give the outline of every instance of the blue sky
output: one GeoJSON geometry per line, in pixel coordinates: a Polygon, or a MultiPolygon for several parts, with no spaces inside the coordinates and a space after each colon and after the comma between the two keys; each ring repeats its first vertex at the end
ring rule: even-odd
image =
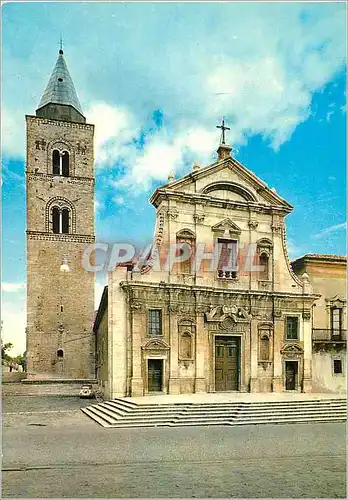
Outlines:
{"type": "MultiPolygon", "coordinates": [[[[231,129],[228,139],[235,149],[235,157],[252,170],[295,207],[293,213],[287,217],[287,232],[290,257],[295,258],[305,253],[345,253],[345,186],[346,120],[345,69],[346,3],[173,3],[108,3],[8,3],[2,7],[2,127],[3,203],[2,312],[4,323],[4,340],[15,342],[14,352],[23,352],[25,345],[25,180],[24,173],[25,143],[25,114],[34,114],[56,60],[60,36],[62,32],[66,60],[88,122],[96,124],[96,234],[99,241],[151,241],[155,211],[147,201],[155,187],[165,182],[171,170],[177,178],[191,169],[194,160],[205,166],[213,161],[219,138],[216,125],[224,114],[231,129]]],[[[99,275],[97,282],[97,302],[105,279],[99,275]]]]}

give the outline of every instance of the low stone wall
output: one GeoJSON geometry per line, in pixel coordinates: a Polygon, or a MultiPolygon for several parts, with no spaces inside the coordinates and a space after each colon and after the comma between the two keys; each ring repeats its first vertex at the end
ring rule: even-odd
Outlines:
{"type": "Polygon", "coordinates": [[[21,382],[25,377],[26,379],[26,373],[24,372],[18,372],[14,371],[12,372],[3,372],[2,375],[2,384],[11,383],[21,382]]]}
{"type": "MultiPolygon", "coordinates": [[[[54,395],[61,396],[77,396],[78,398],[82,383],[53,383],[37,384],[29,383],[31,384],[19,383],[8,383],[3,385],[2,390],[2,394],[5,396],[54,396],[54,395]]],[[[92,384],[92,386],[95,391],[98,389],[97,384],[92,384]]]]}

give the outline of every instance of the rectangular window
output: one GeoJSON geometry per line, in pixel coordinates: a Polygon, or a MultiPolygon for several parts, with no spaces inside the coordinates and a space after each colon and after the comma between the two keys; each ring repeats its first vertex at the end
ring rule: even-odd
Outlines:
{"type": "Polygon", "coordinates": [[[219,258],[218,269],[218,277],[225,278],[237,278],[237,240],[228,240],[219,238],[218,241],[219,258]]]}
{"type": "Polygon", "coordinates": [[[299,337],[298,326],[299,321],[297,320],[300,319],[296,316],[289,316],[287,317],[286,318],[286,339],[291,340],[298,340],[299,337]]]}
{"type": "Polygon", "coordinates": [[[333,368],[334,374],[342,374],[342,363],[341,359],[336,359],[334,360],[333,361],[333,368]]]}
{"type": "Polygon", "coordinates": [[[148,311],[148,334],[151,335],[162,335],[162,311],[160,310],[154,309],[148,311]]]}
{"type": "Polygon", "coordinates": [[[336,337],[341,336],[342,330],[342,308],[332,307],[330,311],[331,315],[331,335],[336,337]]]}

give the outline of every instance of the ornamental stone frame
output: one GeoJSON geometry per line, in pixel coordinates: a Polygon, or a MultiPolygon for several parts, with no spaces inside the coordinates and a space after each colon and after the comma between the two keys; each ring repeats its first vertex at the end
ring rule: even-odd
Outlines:
{"type": "Polygon", "coordinates": [[[283,346],[281,350],[282,359],[283,377],[283,386],[285,390],[286,384],[286,361],[294,361],[298,362],[298,369],[296,385],[296,392],[302,392],[303,385],[304,371],[304,352],[300,342],[293,342],[287,341],[283,346]]]}
{"type": "Polygon", "coordinates": [[[149,394],[148,381],[148,361],[151,359],[159,359],[163,361],[162,380],[162,392],[166,394],[168,393],[169,373],[168,361],[170,356],[170,348],[168,344],[160,337],[153,337],[145,342],[141,347],[142,357],[141,361],[143,388],[143,395],[149,394]]]}
{"type": "Polygon", "coordinates": [[[47,145],[47,175],[53,175],[52,164],[52,156],[55,149],[62,153],[66,150],[69,154],[69,177],[74,177],[75,171],[75,160],[74,149],[70,142],[66,141],[66,139],[59,139],[52,142],[47,145]]]}

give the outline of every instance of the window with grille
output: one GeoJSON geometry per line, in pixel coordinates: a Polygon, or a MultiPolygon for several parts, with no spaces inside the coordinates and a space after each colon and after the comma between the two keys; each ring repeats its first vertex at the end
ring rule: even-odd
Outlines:
{"type": "Polygon", "coordinates": [[[342,374],[343,370],[342,369],[342,360],[340,359],[334,359],[333,362],[333,370],[334,374],[342,374]]]}
{"type": "Polygon", "coordinates": [[[162,335],[162,311],[160,310],[154,309],[148,311],[148,334],[151,335],[162,335]]]}
{"type": "Polygon", "coordinates": [[[288,316],[286,319],[286,339],[291,340],[298,340],[299,336],[298,327],[299,322],[299,318],[295,316],[288,316]]]}
{"type": "Polygon", "coordinates": [[[223,278],[237,278],[237,240],[228,240],[219,238],[218,240],[219,250],[218,277],[223,278]]]}
{"type": "Polygon", "coordinates": [[[342,308],[334,307],[332,307],[330,312],[331,314],[331,332],[332,336],[340,336],[342,331],[342,308]]]}

